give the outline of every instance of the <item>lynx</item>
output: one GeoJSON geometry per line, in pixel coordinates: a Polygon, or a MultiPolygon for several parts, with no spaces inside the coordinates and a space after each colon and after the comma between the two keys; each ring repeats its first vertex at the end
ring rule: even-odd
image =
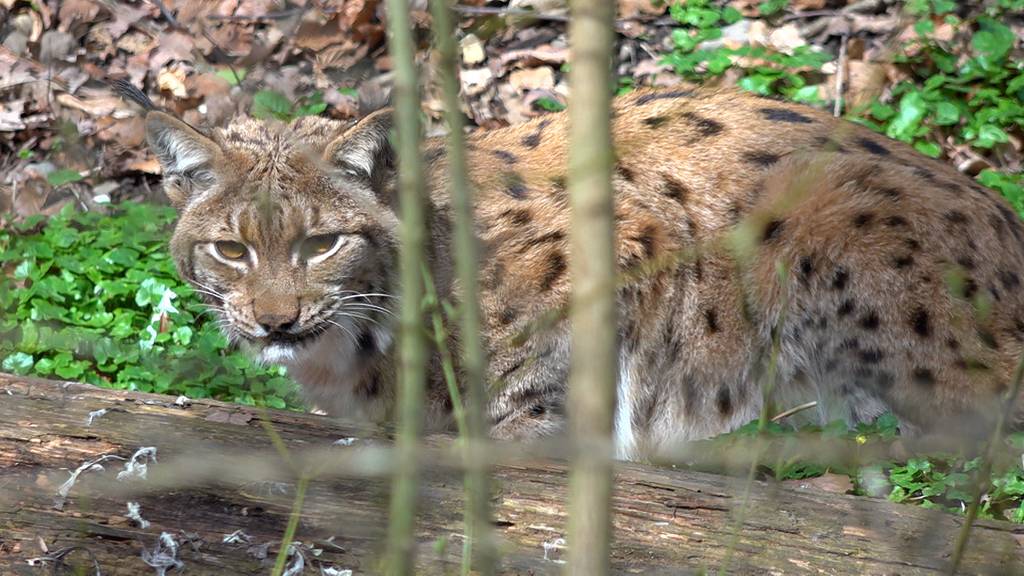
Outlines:
{"type": "MultiPolygon", "coordinates": [[[[619,315],[619,362],[615,441],[621,458],[642,458],[670,448],[674,443],[722,433],[758,417],[769,377],[775,382],[771,402],[782,408],[815,399],[814,419],[861,422],[891,410],[908,432],[979,431],[1001,407],[1024,344],[1024,233],[1017,216],[999,195],[905,145],[817,110],[729,90],[640,90],[617,99],[613,107],[619,315]]],[[[163,168],[166,193],[180,214],[170,245],[179,271],[223,318],[227,335],[263,362],[284,364],[312,402],[335,415],[387,420],[395,399],[394,331],[390,317],[396,288],[397,214],[391,113],[382,109],[354,123],[303,117],[285,125],[243,117],[206,135],[164,112],[148,112],[146,137],[163,168]]],[[[523,439],[558,433],[563,428],[569,355],[568,296],[567,115],[552,114],[518,125],[468,136],[468,162],[475,199],[475,225],[483,252],[479,267],[484,343],[489,355],[489,416],[494,438],[523,439]]],[[[428,184],[429,262],[440,297],[458,302],[459,290],[452,279],[451,216],[444,140],[431,137],[424,144],[428,184]]],[[[451,404],[436,356],[430,363],[426,412],[431,430],[451,427],[451,404]]]]}

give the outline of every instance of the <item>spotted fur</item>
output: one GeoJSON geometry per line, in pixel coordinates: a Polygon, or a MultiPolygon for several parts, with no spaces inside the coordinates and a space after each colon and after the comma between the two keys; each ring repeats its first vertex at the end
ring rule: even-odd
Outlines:
{"type": "MultiPolygon", "coordinates": [[[[1024,238],[1020,222],[1002,198],[941,163],[925,158],[909,147],[813,109],[730,91],[641,90],[614,101],[616,259],[622,275],[619,303],[620,375],[617,433],[623,458],[654,454],[679,441],[701,438],[733,429],[759,415],[773,342],[778,343],[775,403],[782,409],[808,399],[818,400],[817,418],[865,421],[891,409],[909,430],[984,430],[1024,348],[1024,238]]],[[[387,296],[344,297],[353,294],[395,294],[396,230],[393,154],[386,141],[391,119],[385,110],[350,126],[323,119],[301,119],[286,127],[246,118],[207,138],[160,112],[149,113],[149,141],[165,167],[167,191],[181,213],[171,246],[181,274],[204,292],[228,322],[227,332],[265,360],[285,364],[315,402],[334,413],[388,418],[394,397],[393,333],[387,296]],[[346,241],[329,259],[313,264],[295,259],[294,247],[309,236],[342,232],[346,241]],[[220,239],[249,245],[254,262],[238,268],[217,260],[209,246],[220,239]],[[280,344],[267,339],[260,318],[293,320],[280,344]],[[345,310],[344,301],[375,305],[345,310]]],[[[469,135],[468,159],[476,200],[476,231],[482,247],[480,285],[491,394],[488,410],[495,438],[526,438],[556,433],[564,427],[564,402],[570,350],[566,311],[570,291],[565,114],[554,114],[525,124],[469,135]]],[[[460,291],[452,278],[447,162],[442,140],[427,140],[429,260],[441,297],[457,301],[460,291]]],[[[428,381],[428,422],[434,430],[451,426],[450,408],[438,360],[433,358],[428,381]]]]}

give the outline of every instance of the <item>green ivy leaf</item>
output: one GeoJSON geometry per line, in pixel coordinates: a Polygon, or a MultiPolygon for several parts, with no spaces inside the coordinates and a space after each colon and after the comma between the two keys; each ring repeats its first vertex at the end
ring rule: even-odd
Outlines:
{"type": "Polygon", "coordinates": [[[994,125],[989,124],[979,127],[978,134],[973,143],[977,146],[983,148],[990,148],[996,144],[1008,142],[1009,138],[1005,131],[999,127],[994,125]]]}
{"type": "Polygon", "coordinates": [[[250,112],[254,117],[263,119],[270,118],[275,118],[282,121],[289,121],[293,118],[292,111],[292,103],[282,94],[272,90],[260,90],[254,95],[252,106],[250,112]]]}
{"type": "Polygon", "coordinates": [[[731,6],[728,6],[722,11],[721,18],[728,26],[735,23],[742,19],[742,13],[736,9],[731,6]]]}
{"type": "Polygon", "coordinates": [[[999,66],[1012,48],[1016,39],[1014,32],[1004,24],[990,17],[983,16],[978,18],[979,31],[972,36],[971,44],[983,67],[988,68],[999,66]]]}
{"type": "Polygon", "coordinates": [[[4,371],[19,375],[27,375],[31,370],[34,363],[34,359],[32,355],[21,352],[16,352],[7,356],[0,365],[4,371]]]}
{"type": "Polygon", "coordinates": [[[960,119],[960,109],[954,104],[947,101],[936,103],[934,121],[938,125],[953,125],[958,123],[960,119]]]}
{"type": "Polygon", "coordinates": [[[215,75],[227,81],[232,86],[237,86],[244,80],[247,75],[247,71],[245,68],[241,68],[234,71],[227,67],[219,69],[215,75]]]}
{"type": "Polygon", "coordinates": [[[65,168],[53,171],[47,175],[47,180],[50,185],[54,187],[58,187],[65,184],[76,182],[83,180],[83,176],[76,170],[65,168]]]}
{"type": "Polygon", "coordinates": [[[566,106],[554,98],[548,97],[541,97],[534,101],[533,105],[541,109],[551,112],[558,112],[566,109],[566,106]]]}
{"type": "Polygon", "coordinates": [[[907,142],[912,141],[922,120],[927,113],[928,107],[926,102],[921,93],[917,91],[912,91],[907,93],[901,98],[897,115],[888,126],[886,133],[890,137],[907,142]]]}
{"type": "Polygon", "coordinates": [[[914,144],[915,149],[928,156],[934,158],[938,158],[942,152],[942,147],[935,143],[927,141],[919,141],[914,144]]]}

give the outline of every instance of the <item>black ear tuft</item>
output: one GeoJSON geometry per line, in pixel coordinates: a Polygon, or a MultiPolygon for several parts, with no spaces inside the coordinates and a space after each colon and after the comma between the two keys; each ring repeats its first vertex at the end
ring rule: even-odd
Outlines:
{"type": "Polygon", "coordinates": [[[121,97],[137,104],[147,111],[157,110],[158,108],[144,92],[125,79],[114,79],[110,84],[117,94],[121,97]]]}
{"type": "Polygon", "coordinates": [[[331,143],[325,151],[325,159],[333,165],[356,175],[363,176],[375,183],[380,182],[394,166],[395,158],[390,141],[393,122],[391,109],[384,109],[371,114],[359,121],[331,143]]]}

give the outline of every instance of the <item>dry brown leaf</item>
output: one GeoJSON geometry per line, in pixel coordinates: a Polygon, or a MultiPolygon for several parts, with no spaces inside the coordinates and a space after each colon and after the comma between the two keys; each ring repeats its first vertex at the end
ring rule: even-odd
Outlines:
{"type": "Polygon", "coordinates": [[[353,37],[362,40],[368,40],[383,33],[383,27],[381,23],[373,21],[380,0],[347,0],[343,5],[340,17],[340,21],[343,30],[354,32],[353,37]]]}
{"type": "Polygon", "coordinates": [[[524,91],[540,89],[549,90],[553,89],[555,85],[555,74],[551,67],[545,66],[518,70],[513,70],[509,76],[509,84],[516,90],[521,92],[524,91]]]}
{"type": "Polygon", "coordinates": [[[787,480],[783,483],[798,490],[812,490],[830,493],[843,494],[850,492],[853,488],[852,482],[848,476],[828,473],[816,478],[812,478],[793,480],[787,480]]]}
{"type": "Polygon", "coordinates": [[[208,99],[212,97],[218,97],[227,96],[230,92],[231,86],[228,81],[214,73],[203,73],[188,76],[185,81],[186,89],[188,93],[194,96],[208,99]]]}
{"type": "Polygon", "coordinates": [[[339,22],[335,17],[323,23],[308,19],[301,23],[294,37],[295,45],[300,48],[314,52],[319,52],[332,45],[339,44],[345,41],[345,35],[339,26],[339,22]]]}
{"type": "Polygon", "coordinates": [[[155,71],[163,68],[172,61],[178,61],[193,62],[192,51],[196,43],[192,36],[184,32],[172,30],[161,34],[157,42],[157,47],[150,59],[149,65],[151,70],[155,71]]]}
{"type": "MultiPolygon", "coordinates": [[[[533,48],[516,50],[509,50],[501,53],[498,60],[499,68],[499,75],[504,75],[504,71],[514,65],[526,67],[541,65],[560,65],[566,62],[569,56],[568,46],[559,46],[548,44],[533,48]]],[[[491,63],[495,62],[492,57],[491,63]]]]}
{"type": "Polygon", "coordinates": [[[143,18],[152,15],[152,5],[148,3],[130,4],[121,3],[117,5],[116,10],[113,10],[113,21],[109,23],[104,27],[109,35],[116,40],[126,33],[131,26],[143,18]]]}
{"type": "Polygon", "coordinates": [[[486,56],[483,43],[475,34],[467,34],[460,42],[463,63],[470,66],[477,65],[485,60],[486,56]]]}
{"type": "Polygon", "coordinates": [[[39,59],[43,64],[48,64],[56,60],[62,60],[70,62],[74,61],[77,48],[77,40],[69,33],[57,30],[48,30],[42,36],[40,40],[39,59]]]}
{"type": "Polygon", "coordinates": [[[824,8],[826,4],[826,0],[789,0],[788,7],[794,12],[799,12],[809,10],[819,10],[824,8]]]}
{"type": "MultiPolygon", "coordinates": [[[[568,0],[510,0],[508,6],[511,10],[516,11],[527,10],[546,15],[564,15],[568,13],[568,0]]],[[[509,22],[522,22],[529,21],[529,16],[509,18],[509,22]]]]}
{"type": "Polygon", "coordinates": [[[523,98],[517,89],[510,84],[502,84],[498,86],[498,98],[504,105],[506,111],[505,118],[509,124],[518,124],[527,121],[536,115],[527,99],[523,98]]]}
{"type": "Polygon", "coordinates": [[[633,69],[633,75],[636,77],[652,76],[663,72],[672,70],[672,66],[663,62],[659,59],[647,59],[639,62],[633,69]]]}
{"type": "Polygon", "coordinates": [[[137,171],[153,175],[161,174],[161,167],[158,160],[155,158],[150,157],[130,162],[125,165],[125,168],[130,171],[137,171]]]}
{"type": "Polygon", "coordinates": [[[240,16],[250,16],[248,17],[262,16],[279,10],[278,0],[238,0],[237,8],[234,10],[234,14],[240,16]]]}
{"type": "Polygon", "coordinates": [[[661,0],[618,0],[618,14],[619,18],[629,19],[644,16],[655,16],[663,14],[667,9],[668,3],[661,0]]]}
{"type": "Polygon", "coordinates": [[[175,98],[184,99],[188,97],[188,92],[185,85],[186,75],[185,71],[181,67],[177,67],[161,70],[157,77],[157,85],[160,90],[170,92],[175,98]]]}
{"type": "Polygon", "coordinates": [[[153,49],[156,45],[156,40],[147,35],[140,32],[131,32],[124,35],[117,41],[115,45],[118,49],[134,55],[135,54],[147,53],[153,49]]]}
{"type": "MultiPolygon", "coordinates": [[[[21,216],[28,216],[41,213],[52,190],[46,181],[45,176],[35,173],[20,180],[16,185],[16,195],[14,195],[12,204],[14,214],[21,216]]],[[[15,191],[15,185],[12,185],[11,190],[15,191]]]]}
{"type": "Polygon", "coordinates": [[[22,119],[22,115],[24,111],[25,100],[14,100],[7,102],[0,102],[0,131],[4,131],[11,132],[24,129],[25,125],[22,119]]]}
{"type": "Polygon", "coordinates": [[[935,31],[931,37],[938,41],[945,42],[953,41],[956,31],[953,25],[945,22],[936,27],[935,31]]]}
{"type": "Polygon", "coordinates": [[[99,4],[90,0],[65,0],[60,3],[58,14],[60,22],[58,29],[63,32],[69,31],[74,24],[78,22],[93,22],[99,14],[101,8],[99,4]]]}
{"type": "MultiPolygon", "coordinates": [[[[71,109],[78,110],[94,117],[103,117],[114,116],[116,111],[123,110],[124,106],[120,98],[112,95],[101,96],[86,98],[79,98],[69,93],[61,93],[56,96],[56,101],[63,106],[71,109]]],[[[118,117],[124,117],[128,115],[128,112],[122,112],[118,117]]]]}
{"type": "Polygon", "coordinates": [[[792,53],[794,49],[807,44],[798,27],[794,23],[790,23],[771,31],[768,35],[768,44],[777,50],[784,53],[792,53]]]}
{"type": "Polygon", "coordinates": [[[117,143],[117,145],[126,149],[134,149],[142,146],[145,139],[145,122],[142,116],[133,116],[129,118],[114,122],[107,129],[98,131],[96,135],[100,140],[117,143]]]}
{"type": "MultiPolygon", "coordinates": [[[[230,56],[251,58],[255,43],[263,54],[269,54],[277,45],[279,38],[273,38],[269,33],[263,36],[264,42],[259,42],[255,36],[255,31],[254,27],[231,23],[232,25],[221,26],[208,31],[209,38],[213,40],[213,45],[206,37],[197,38],[197,45],[201,45],[204,53],[211,53],[214,44],[222,51],[230,56]]],[[[269,29],[277,32],[277,27],[269,29]]]]}
{"type": "Polygon", "coordinates": [[[471,96],[479,95],[489,87],[494,77],[494,75],[488,67],[474,69],[462,70],[460,74],[460,79],[463,91],[466,95],[471,96]]]}
{"type": "Polygon", "coordinates": [[[176,19],[183,24],[189,24],[206,16],[214,13],[227,16],[233,14],[236,7],[232,2],[216,1],[218,2],[188,0],[190,1],[176,2],[177,6],[176,19]]]}
{"type": "Polygon", "coordinates": [[[315,58],[317,67],[322,70],[333,69],[349,69],[366,56],[369,49],[368,45],[364,43],[358,43],[348,39],[345,43],[331,46],[317,53],[315,58]]]}
{"type": "Polygon", "coordinates": [[[868,104],[881,95],[886,82],[886,71],[883,65],[857,60],[849,60],[847,64],[846,73],[847,78],[846,99],[849,108],[857,108],[868,104]]]}

